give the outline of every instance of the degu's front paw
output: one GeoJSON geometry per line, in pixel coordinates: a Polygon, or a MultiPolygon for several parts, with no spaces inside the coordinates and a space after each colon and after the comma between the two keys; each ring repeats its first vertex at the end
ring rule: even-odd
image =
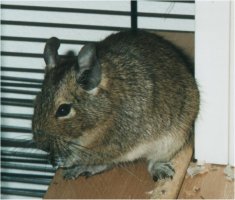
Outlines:
{"type": "Polygon", "coordinates": [[[73,180],[79,177],[80,176],[85,176],[87,178],[94,175],[106,170],[107,168],[108,170],[108,166],[104,165],[97,165],[93,166],[76,166],[72,168],[69,168],[63,169],[63,178],[67,180],[69,179],[73,179],[73,180]]]}
{"type": "Polygon", "coordinates": [[[172,179],[175,172],[175,171],[171,163],[170,162],[164,163],[166,162],[150,162],[148,168],[149,171],[152,176],[154,181],[156,181],[164,179],[170,178],[172,179]]]}

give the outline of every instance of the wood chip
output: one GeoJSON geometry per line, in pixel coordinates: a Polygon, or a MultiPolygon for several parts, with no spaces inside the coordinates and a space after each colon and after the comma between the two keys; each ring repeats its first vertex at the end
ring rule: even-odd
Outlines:
{"type": "Polygon", "coordinates": [[[196,193],[200,191],[200,187],[194,186],[193,188],[193,192],[195,192],[196,193]]]}
{"type": "Polygon", "coordinates": [[[208,173],[209,170],[207,166],[206,168],[206,165],[203,165],[191,164],[187,170],[187,174],[191,177],[193,177],[199,174],[203,174],[208,173]]]}
{"type": "Polygon", "coordinates": [[[231,181],[233,181],[235,176],[234,168],[231,166],[227,165],[224,170],[224,174],[225,174],[227,179],[231,181]]]}

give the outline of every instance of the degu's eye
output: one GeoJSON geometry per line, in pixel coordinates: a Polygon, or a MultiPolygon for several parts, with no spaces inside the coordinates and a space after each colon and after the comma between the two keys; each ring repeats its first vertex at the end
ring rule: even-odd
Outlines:
{"type": "Polygon", "coordinates": [[[72,105],[70,104],[61,104],[57,110],[56,115],[56,117],[64,117],[68,115],[70,113],[72,105]]]}

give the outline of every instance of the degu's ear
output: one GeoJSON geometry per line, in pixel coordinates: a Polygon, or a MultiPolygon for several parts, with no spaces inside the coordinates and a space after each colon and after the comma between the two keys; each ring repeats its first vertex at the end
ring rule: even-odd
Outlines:
{"type": "Polygon", "coordinates": [[[47,71],[55,67],[58,62],[59,58],[58,56],[58,52],[57,52],[60,45],[60,40],[58,38],[54,37],[53,37],[49,39],[48,39],[45,46],[44,51],[44,58],[46,65],[46,69],[47,71]]]}
{"type": "Polygon", "coordinates": [[[101,80],[101,70],[96,54],[96,48],[95,44],[91,43],[86,45],[80,50],[77,60],[78,62],[78,66],[77,81],[78,83],[83,89],[88,91],[93,89],[97,87],[99,84],[101,80]]]}

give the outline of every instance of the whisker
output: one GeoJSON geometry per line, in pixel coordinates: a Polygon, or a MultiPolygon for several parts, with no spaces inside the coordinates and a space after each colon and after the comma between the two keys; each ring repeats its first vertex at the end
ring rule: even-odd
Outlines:
{"type": "Polygon", "coordinates": [[[68,138],[61,136],[60,135],[60,139],[65,143],[68,144],[68,147],[65,148],[68,148],[70,150],[71,147],[80,151],[88,155],[93,155],[94,153],[90,148],[83,146],[70,140],[68,140],[68,138]]]}
{"type": "MultiPolygon", "coordinates": [[[[55,137],[57,136],[51,136],[50,139],[53,142],[49,142],[53,145],[53,149],[51,148],[50,147],[50,151],[54,153],[56,151],[58,151],[58,154],[63,156],[61,157],[66,157],[66,159],[70,159],[72,163],[77,160],[76,154],[72,153],[76,150],[81,152],[82,154],[83,152],[83,156],[87,156],[88,158],[91,156],[95,157],[99,159],[102,159],[103,156],[102,156],[96,152],[93,151],[89,148],[81,145],[75,142],[70,140],[67,138],[63,136],[55,137]]],[[[127,168],[127,163],[117,164],[117,163],[115,164],[122,168],[129,174],[134,177],[134,178],[140,182],[143,182],[143,180],[127,168]]],[[[119,155],[121,152],[117,151],[119,155]]],[[[102,154],[104,155],[105,153],[103,152],[102,154]]]]}
{"type": "Polygon", "coordinates": [[[57,141],[59,153],[61,153],[62,157],[66,156],[66,157],[70,159],[70,156],[73,154],[71,153],[70,155],[70,149],[66,148],[66,146],[64,144],[63,140],[58,139],[55,141],[57,141]]]}

